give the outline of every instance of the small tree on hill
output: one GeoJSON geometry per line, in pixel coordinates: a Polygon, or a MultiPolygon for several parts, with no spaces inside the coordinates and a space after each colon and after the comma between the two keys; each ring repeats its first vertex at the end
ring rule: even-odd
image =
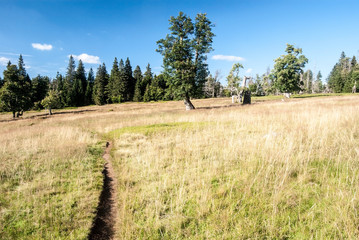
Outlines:
{"type": "Polygon", "coordinates": [[[44,107],[48,109],[49,113],[49,115],[52,115],[52,109],[55,108],[60,107],[61,105],[61,101],[60,94],[58,91],[54,90],[50,90],[48,93],[48,94],[41,102],[41,103],[44,107]]]}

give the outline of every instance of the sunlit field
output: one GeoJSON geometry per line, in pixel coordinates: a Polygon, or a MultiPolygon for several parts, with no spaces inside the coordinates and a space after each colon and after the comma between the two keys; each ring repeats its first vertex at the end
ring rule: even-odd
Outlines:
{"type": "Polygon", "coordinates": [[[112,142],[112,162],[117,180],[117,213],[115,238],[120,239],[284,239],[355,239],[359,238],[359,192],[359,97],[355,95],[325,96],[311,98],[294,98],[283,101],[277,98],[254,98],[251,105],[232,104],[229,98],[193,100],[196,110],[185,112],[183,102],[137,103],[116,104],[55,111],[55,116],[45,116],[45,111],[25,113],[22,120],[11,121],[11,114],[0,114],[0,239],[86,239],[89,233],[102,187],[103,151],[108,140],[112,142]]]}

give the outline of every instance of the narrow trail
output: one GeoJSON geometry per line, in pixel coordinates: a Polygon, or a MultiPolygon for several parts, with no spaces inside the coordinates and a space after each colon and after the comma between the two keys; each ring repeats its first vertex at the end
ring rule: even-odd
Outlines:
{"type": "Polygon", "coordinates": [[[112,165],[110,153],[112,145],[111,143],[107,142],[105,151],[103,156],[105,163],[103,172],[103,188],[100,196],[99,203],[96,216],[94,219],[91,230],[88,236],[88,239],[93,240],[109,240],[114,238],[115,232],[116,215],[117,211],[116,198],[117,195],[116,190],[116,179],[114,175],[114,171],[112,165]]]}

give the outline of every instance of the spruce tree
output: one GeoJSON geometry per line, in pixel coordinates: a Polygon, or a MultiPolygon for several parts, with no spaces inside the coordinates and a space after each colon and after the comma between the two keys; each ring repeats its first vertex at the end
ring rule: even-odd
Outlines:
{"type": "Polygon", "coordinates": [[[109,79],[108,85],[106,86],[106,90],[108,94],[108,102],[110,102],[117,103],[121,101],[121,89],[120,76],[120,72],[118,64],[117,58],[115,57],[112,68],[111,73],[109,79]]]}
{"type": "Polygon", "coordinates": [[[22,111],[28,110],[29,106],[31,106],[31,96],[30,98],[31,90],[31,83],[23,75],[29,76],[26,73],[22,72],[21,73],[16,65],[12,65],[10,61],[9,62],[6,69],[3,74],[4,76],[4,84],[0,90],[0,109],[3,111],[9,111],[13,113],[13,118],[15,118],[17,112],[17,116],[22,115],[22,111]]]}
{"type": "MultiPolygon", "coordinates": [[[[351,81],[353,80],[351,76],[353,71],[352,66],[350,59],[350,58],[346,57],[345,53],[343,52],[342,52],[339,60],[334,66],[328,77],[328,80],[327,80],[329,88],[333,90],[333,91],[337,93],[346,92],[350,92],[354,83],[351,81]]],[[[357,62],[355,58],[353,63],[357,62]]]]}
{"type": "Polygon", "coordinates": [[[94,78],[94,74],[92,68],[90,68],[87,79],[87,83],[85,95],[85,105],[89,105],[94,103],[93,100],[93,94],[94,78]]]}
{"type": "Polygon", "coordinates": [[[48,90],[49,92],[50,81],[49,77],[45,76],[42,76],[38,75],[38,76],[32,79],[32,102],[37,103],[35,102],[39,102],[46,97],[48,90]]]}
{"type": "Polygon", "coordinates": [[[314,91],[315,93],[319,93],[323,92],[324,88],[323,90],[322,75],[320,71],[319,71],[316,77],[315,83],[314,86],[314,91]]]}
{"type": "Polygon", "coordinates": [[[66,74],[64,82],[64,88],[65,102],[66,106],[74,106],[74,101],[75,95],[73,90],[75,88],[73,87],[76,73],[75,67],[76,68],[74,59],[71,54],[69,59],[69,63],[68,65],[66,74]]]}
{"type": "Polygon", "coordinates": [[[125,92],[126,93],[125,96],[126,101],[132,101],[133,99],[135,84],[135,79],[133,78],[132,67],[130,63],[129,57],[128,59],[127,57],[125,64],[124,70],[125,74],[126,89],[125,92]]]}
{"type": "Polygon", "coordinates": [[[150,88],[150,84],[147,84],[146,89],[145,87],[145,91],[143,97],[143,101],[145,102],[149,102],[151,99],[150,88]]]}
{"type": "Polygon", "coordinates": [[[355,56],[353,56],[351,60],[351,68],[354,69],[357,65],[357,61],[355,56]]]}
{"type": "Polygon", "coordinates": [[[23,102],[22,111],[28,110],[33,106],[33,102],[31,100],[32,89],[31,84],[31,80],[29,76],[26,71],[25,64],[23,60],[22,55],[20,54],[18,62],[19,77],[19,81],[22,86],[21,85],[22,92],[22,96],[23,102]]]}
{"type": "Polygon", "coordinates": [[[142,101],[141,85],[142,81],[142,73],[140,67],[137,65],[133,73],[135,81],[136,82],[134,94],[133,101],[138,102],[142,101]]]}
{"type": "Polygon", "coordinates": [[[93,97],[95,104],[100,105],[101,105],[105,104],[107,99],[108,99],[106,92],[106,87],[108,83],[108,80],[109,76],[108,76],[105,64],[103,63],[104,64],[100,65],[97,71],[96,76],[94,83],[93,93],[93,97]]]}
{"type": "Polygon", "coordinates": [[[143,79],[141,83],[141,92],[143,96],[146,90],[148,84],[149,85],[150,85],[153,79],[153,76],[149,62],[146,68],[146,70],[144,74],[143,79]]]}
{"type": "Polygon", "coordinates": [[[125,66],[123,61],[124,60],[120,59],[119,66],[119,82],[116,84],[118,84],[119,92],[119,98],[122,100],[120,101],[124,101],[126,100],[127,82],[127,78],[125,70],[125,66]]]}
{"type": "Polygon", "coordinates": [[[86,75],[84,66],[81,60],[79,60],[79,63],[75,73],[74,82],[72,89],[73,93],[74,100],[73,103],[76,106],[83,106],[85,103],[85,93],[87,85],[86,75]]]}
{"type": "Polygon", "coordinates": [[[52,89],[57,91],[59,95],[60,103],[60,107],[65,106],[66,104],[66,93],[64,89],[64,77],[58,71],[55,79],[56,80],[54,80],[52,89]]]}

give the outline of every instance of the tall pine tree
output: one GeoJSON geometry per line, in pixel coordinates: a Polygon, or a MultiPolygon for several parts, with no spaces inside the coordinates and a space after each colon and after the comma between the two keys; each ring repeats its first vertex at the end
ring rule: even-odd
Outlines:
{"type": "Polygon", "coordinates": [[[104,64],[100,65],[97,71],[96,76],[94,83],[93,93],[93,97],[95,104],[100,105],[102,105],[106,103],[106,101],[108,98],[106,91],[106,87],[108,83],[108,80],[109,76],[108,76],[105,64],[103,63],[104,64]]]}
{"type": "Polygon", "coordinates": [[[141,87],[142,79],[143,78],[141,70],[139,66],[137,65],[133,73],[134,78],[136,83],[135,88],[134,94],[133,101],[138,102],[142,101],[142,96],[143,96],[141,91],[141,87]]]}
{"type": "Polygon", "coordinates": [[[153,76],[151,68],[149,62],[146,68],[146,70],[144,74],[143,79],[141,83],[141,94],[143,97],[147,86],[148,85],[150,85],[153,79],[153,76]]]}
{"type": "Polygon", "coordinates": [[[133,78],[132,67],[130,63],[129,57],[128,59],[127,57],[125,64],[124,70],[125,74],[126,89],[125,92],[126,92],[125,97],[126,101],[132,101],[133,99],[134,92],[135,86],[135,79],[133,78]]]}
{"type": "Polygon", "coordinates": [[[74,59],[71,54],[71,56],[69,58],[69,62],[64,82],[64,87],[65,105],[68,106],[72,106],[76,105],[74,103],[75,96],[74,91],[73,92],[74,86],[73,88],[76,72],[76,68],[74,59]]]}
{"type": "Polygon", "coordinates": [[[87,85],[86,75],[84,66],[81,60],[79,60],[79,63],[75,73],[74,82],[72,89],[74,99],[73,100],[73,104],[76,106],[83,106],[85,103],[85,93],[87,85]]]}
{"type": "Polygon", "coordinates": [[[94,74],[92,68],[90,68],[87,79],[87,84],[85,94],[85,105],[89,105],[94,103],[93,98],[93,94],[94,78],[94,74]]]}
{"type": "Polygon", "coordinates": [[[120,74],[120,70],[118,64],[117,58],[115,57],[112,68],[111,73],[109,79],[108,86],[107,84],[106,90],[108,94],[109,102],[116,103],[120,102],[124,99],[122,99],[121,91],[120,74]]]}

